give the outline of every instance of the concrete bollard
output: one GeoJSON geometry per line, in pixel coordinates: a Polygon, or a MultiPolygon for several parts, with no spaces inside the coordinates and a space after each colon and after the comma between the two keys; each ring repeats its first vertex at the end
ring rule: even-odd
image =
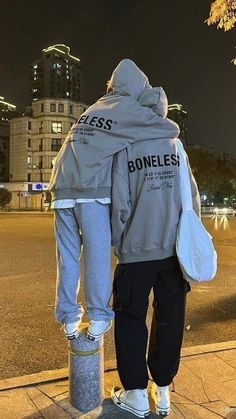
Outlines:
{"type": "Polygon", "coordinates": [[[88,323],[83,323],[80,327],[80,336],[77,338],[69,342],[69,400],[71,405],[82,412],[87,412],[92,410],[102,404],[104,397],[104,364],[103,341],[103,336],[96,342],[90,340],[86,338],[86,334],[88,326],[88,323]]]}

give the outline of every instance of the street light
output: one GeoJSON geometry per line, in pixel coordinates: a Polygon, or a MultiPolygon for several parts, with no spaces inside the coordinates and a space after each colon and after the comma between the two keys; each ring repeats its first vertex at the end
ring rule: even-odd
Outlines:
{"type": "Polygon", "coordinates": [[[43,210],[43,180],[42,171],[40,167],[36,164],[35,165],[34,163],[33,168],[38,168],[40,172],[40,176],[41,188],[42,193],[41,198],[41,213],[43,210]]]}

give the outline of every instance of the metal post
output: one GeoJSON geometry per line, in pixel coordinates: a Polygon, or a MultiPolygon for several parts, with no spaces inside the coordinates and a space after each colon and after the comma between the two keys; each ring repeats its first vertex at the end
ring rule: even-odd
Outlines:
{"type": "Polygon", "coordinates": [[[102,404],[104,397],[104,364],[103,341],[103,336],[96,342],[90,340],[86,338],[86,334],[88,326],[88,323],[83,323],[80,328],[80,336],[69,343],[69,400],[72,406],[82,412],[87,412],[92,410],[102,404]]]}
{"type": "Polygon", "coordinates": [[[40,167],[36,164],[34,164],[33,167],[35,167],[39,169],[40,173],[41,190],[41,192],[40,210],[42,213],[43,209],[43,182],[42,171],[40,167]]]}

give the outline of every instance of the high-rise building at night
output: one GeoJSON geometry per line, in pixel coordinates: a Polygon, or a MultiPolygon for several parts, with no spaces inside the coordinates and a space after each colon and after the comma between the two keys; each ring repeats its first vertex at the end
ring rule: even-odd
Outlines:
{"type": "Polygon", "coordinates": [[[10,182],[49,182],[52,168],[53,162],[65,138],[71,127],[86,109],[86,105],[67,99],[51,99],[47,98],[34,101],[31,106],[27,107],[25,114],[21,117],[13,119],[10,124],[10,136],[11,140],[10,145],[10,182]]]}
{"type": "Polygon", "coordinates": [[[31,65],[30,86],[30,102],[45,98],[66,99],[72,100],[76,102],[84,102],[84,76],[81,67],[80,58],[70,55],[70,47],[63,44],[57,44],[48,47],[42,50],[41,58],[37,60],[31,65]]]}
{"type": "Polygon", "coordinates": [[[9,179],[9,154],[10,144],[9,146],[10,140],[10,120],[16,116],[17,114],[16,110],[16,106],[12,104],[5,101],[4,98],[0,96],[0,182],[7,182],[9,179]]]}
{"type": "Polygon", "coordinates": [[[183,105],[179,104],[173,104],[168,106],[168,118],[169,118],[174,121],[179,125],[180,129],[180,134],[179,136],[182,142],[186,145],[187,143],[187,128],[186,121],[188,117],[188,116],[187,112],[183,109],[183,105]]]}

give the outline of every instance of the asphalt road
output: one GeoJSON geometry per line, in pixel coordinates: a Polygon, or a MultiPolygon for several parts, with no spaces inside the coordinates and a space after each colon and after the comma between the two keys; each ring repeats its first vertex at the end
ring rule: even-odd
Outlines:
{"type": "MultiPolygon", "coordinates": [[[[59,326],[54,320],[53,314],[55,281],[55,256],[53,230],[53,214],[12,214],[0,213],[0,315],[1,319],[0,330],[0,379],[28,374],[45,370],[60,368],[67,366],[67,342],[59,326]]],[[[219,264],[217,278],[211,283],[200,285],[194,285],[188,297],[184,346],[190,346],[232,340],[236,338],[236,218],[223,219],[209,218],[203,221],[214,238],[218,254],[219,264]]],[[[105,359],[111,359],[115,358],[114,351],[113,334],[111,330],[106,336],[105,343],[105,359]]],[[[150,309],[147,322],[150,323],[151,311],[150,309]]],[[[114,258],[112,264],[114,269],[115,263],[114,258]]]]}

